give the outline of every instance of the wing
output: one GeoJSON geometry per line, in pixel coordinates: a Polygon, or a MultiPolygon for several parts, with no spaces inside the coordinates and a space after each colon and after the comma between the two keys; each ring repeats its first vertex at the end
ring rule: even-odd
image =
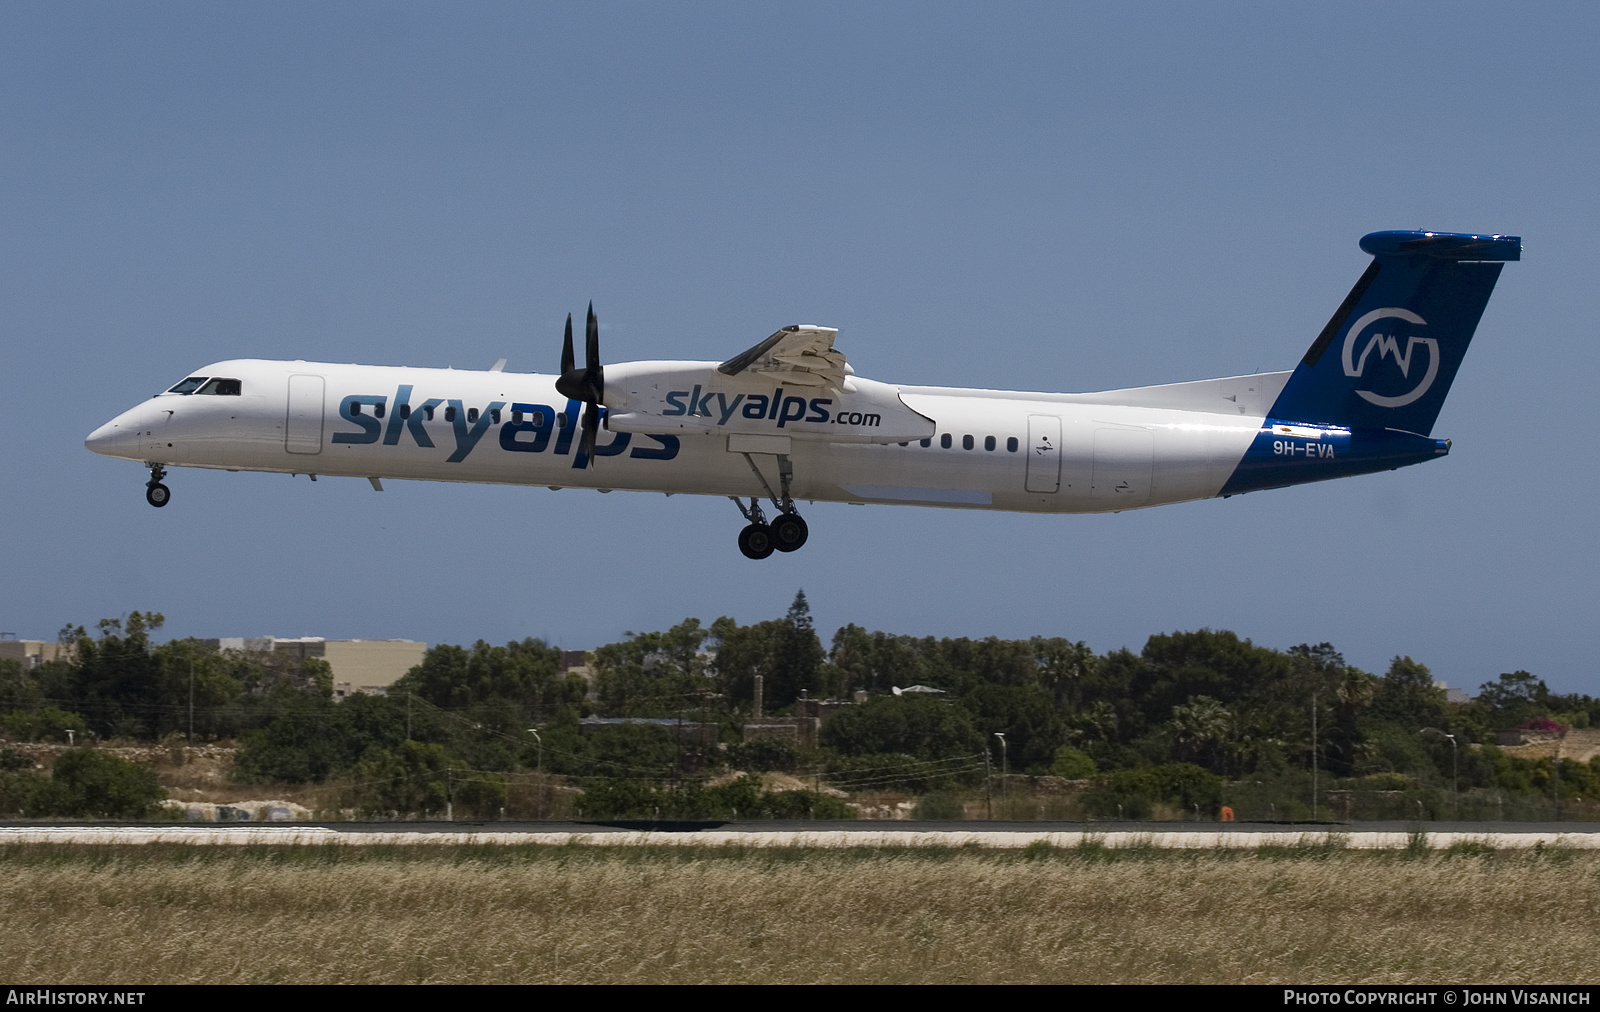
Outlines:
{"type": "Polygon", "coordinates": [[[837,329],[805,325],[791,325],[780,330],[750,349],[718,366],[718,372],[731,376],[746,372],[772,375],[783,384],[826,388],[837,392],[845,387],[847,376],[853,374],[842,353],[832,348],[837,329]]]}

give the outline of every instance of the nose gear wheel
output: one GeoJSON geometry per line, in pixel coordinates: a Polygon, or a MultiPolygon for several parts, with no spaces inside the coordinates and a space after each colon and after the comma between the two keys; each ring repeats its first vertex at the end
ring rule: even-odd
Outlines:
{"type": "Polygon", "coordinates": [[[147,487],[146,498],[150,506],[159,508],[165,506],[170,500],[170,489],[160,481],[165,475],[165,467],[159,463],[148,463],[151,474],[147,487]]]}

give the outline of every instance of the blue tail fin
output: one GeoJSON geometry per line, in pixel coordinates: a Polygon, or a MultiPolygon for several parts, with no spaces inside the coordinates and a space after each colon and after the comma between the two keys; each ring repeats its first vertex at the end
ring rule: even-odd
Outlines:
{"type": "Polygon", "coordinates": [[[1366,235],[1359,245],[1375,258],[1298,365],[1268,415],[1273,419],[1359,428],[1394,429],[1429,435],[1505,261],[1520,260],[1520,237],[1384,230],[1366,235]]]}

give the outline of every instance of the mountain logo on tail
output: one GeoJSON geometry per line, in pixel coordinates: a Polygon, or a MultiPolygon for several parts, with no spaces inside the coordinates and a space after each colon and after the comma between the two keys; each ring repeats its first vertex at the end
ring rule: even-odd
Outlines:
{"type": "Polygon", "coordinates": [[[1369,390],[1354,391],[1363,399],[1379,407],[1396,408],[1411,404],[1425,395],[1436,380],[1440,363],[1437,339],[1410,335],[1408,325],[1426,326],[1426,321],[1414,312],[1402,308],[1392,307],[1376,309],[1362,316],[1348,329],[1343,347],[1343,369],[1347,377],[1362,377],[1375,350],[1380,374],[1385,359],[1392,358],[1402,380],[1410,383],[1413,371],[1421,372],[1420,377],[1407,390],[1404,383],[1392,384],[1402,388],[1402,392],[1384,394],[1369,390]],[[1399,321],[1371,332],[1357,358],[1356,349],[1362,335],[1374,324],[1388,320],[1399,321]],[[1425,347],[1427,362],[1424,370],[1415,360],[1418,347],[1425,347]]]}

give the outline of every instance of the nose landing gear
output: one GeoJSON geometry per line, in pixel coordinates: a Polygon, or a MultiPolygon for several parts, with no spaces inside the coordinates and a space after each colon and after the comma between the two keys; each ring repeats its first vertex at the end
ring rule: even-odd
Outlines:
{"type": "Polygon", "coordinates": [[[164,507],[170,500],[170,489],[160,481],[165,475],[165,470],[161,463],[148,463],[151,474],[150,480],[147,484],[146,500],[153,507],[164,507]]]}
{"type": "Polygon", "coordinates": [[[749,454],[745,452],[744,457],[767,493],[778,514],[769,524],[766,520],[759,501],[752,496],[748,509],[738,497],[730,497],[748,522],[737,537],[741,553],[752,559],[763,559],[769,557],[773,551],[792,552],[803,546],[808,538],[808,526],[795,509],[790,493],[792,467],[787,455],[778,455],[781,495],[776,495],[749,454]]]}

